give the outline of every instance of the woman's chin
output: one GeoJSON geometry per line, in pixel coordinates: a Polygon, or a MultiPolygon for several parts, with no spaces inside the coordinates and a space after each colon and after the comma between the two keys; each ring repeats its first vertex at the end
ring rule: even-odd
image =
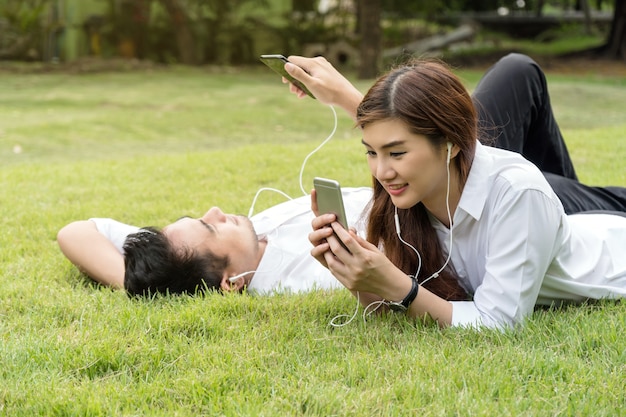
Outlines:
{"type": "Polygon", "coordinates": [[[393,204],[399,209],[409,209],[418,203],[409,200],[405,198],[396,198],[392,197],[391,199],[393,204]]]}

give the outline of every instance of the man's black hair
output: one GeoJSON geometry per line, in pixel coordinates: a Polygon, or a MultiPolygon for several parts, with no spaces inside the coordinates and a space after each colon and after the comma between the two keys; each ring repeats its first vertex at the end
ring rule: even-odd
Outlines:
{"type": "Polygon", "coordinates": [[[200,254],[188,248],[175,248],[162,231],[152,227],[146,227],[135,233],[128,235],[123,246],[124,251],[125,267],[124,286],[129,295],[140,296],[148,296],[156,294],[197,294],[219,289],[224,270],[228,264],[228,258],[222,258],[209,254],[200,254]]]}

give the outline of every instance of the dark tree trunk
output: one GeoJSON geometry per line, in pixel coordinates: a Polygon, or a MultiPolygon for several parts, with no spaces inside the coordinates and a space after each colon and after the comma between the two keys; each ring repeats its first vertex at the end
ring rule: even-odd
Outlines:
{"type": "Polygon", "coordinates": [[[626,0],[615,0],[614,15],[611,28],[607,42],[600,50],[601,55],[607,58],[626,61],[626,0]]]}
{"type": "Polygon", "coordinates": [[[189,17],[187,15],[184,7],[180,4],[179,0],[161,0],[162,3],[169,15],[176,35],[176,40],[181,63],[192,65],[197,63],[195,44],[193,34],[191,30],[189,17]]]}
{"type": "Polygon", "coordinates": [[[381,16],[381,0],[360,0],[359,11],[360,43],[360,64],[358,76],[361,79],[375,78],[378,74],[378,65],[381,52],[382,32],[380,24],[381,16]]]}

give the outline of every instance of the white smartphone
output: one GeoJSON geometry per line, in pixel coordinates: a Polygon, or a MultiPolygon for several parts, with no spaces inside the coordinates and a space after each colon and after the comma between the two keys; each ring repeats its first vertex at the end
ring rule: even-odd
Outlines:
{"type": "MultiPolygon", "coordinates": [[[[341,224],[344,229],[348,230],[348,224],[342,197],[341,188],[339,182],[335,180],[318,177],[315,177],[313,182],[316,193],[317,206],[320,214],[332,213],[336,215],[337,222],[341,224]]],[[[337,235],[337,238],[344,248],[349,251],[341,239],[337,235]]]]}
{"type": "Polygon", "coordinates": [[[278,54],[273,54],[269,55],[261,55],[260,60],[266,65],[274,71],[283,77],[284,77],[297,87],[303,91],[309,96],[314,99],[316,99],[311,92],[299,81],[294,78],[285,71],[284,67],[285,63],[289,62],[287,58],[282,55],[278,54]]]}

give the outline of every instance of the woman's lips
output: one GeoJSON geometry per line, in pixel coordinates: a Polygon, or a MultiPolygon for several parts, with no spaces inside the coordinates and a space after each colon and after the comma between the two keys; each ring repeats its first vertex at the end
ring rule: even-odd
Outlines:
{"type": "Polygon", "coordinates": [[[408,184],[394,184],[390,185],[387,185],[386,188],[388,193],[393,196],[397,196],[401,194],[405,191],[408,186],[408,184]]]}

